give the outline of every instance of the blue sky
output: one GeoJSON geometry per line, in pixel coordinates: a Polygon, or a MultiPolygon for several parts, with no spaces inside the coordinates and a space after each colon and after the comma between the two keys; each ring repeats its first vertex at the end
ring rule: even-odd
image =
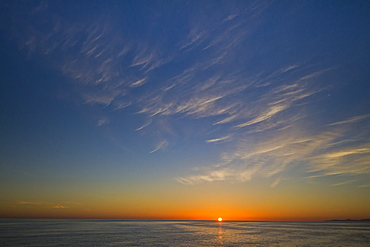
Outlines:
{"type": "Polygon", "coordinates": [[[101,1],[0,1],[1,83],[1,154],[0,161],[2,192],[7,206],[23,202],[37,203],[49,200],[48,205],[58,205],[66,201],[71,188],[86,194],[85,188],[105,188],[110,191],[122,186],[145,196],[146,186],[187,187],[189,191],[205,184],[247,186],[253,182],[265,183],[270,190],[290,181],[310,185],[315,183],[327,188],[344,186],[358,192],[358,198],[364,197],[370,188],[370,87],[369,81],[370,5],[365,1],[101,1]],[[42,194],[39,188],[52,187],[42,194]],[[50,198],[53,193],[62,195],[50,198]]]}

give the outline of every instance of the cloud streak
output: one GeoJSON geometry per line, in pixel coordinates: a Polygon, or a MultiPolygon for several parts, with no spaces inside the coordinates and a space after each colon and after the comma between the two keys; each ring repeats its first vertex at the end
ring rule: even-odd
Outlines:
{"type": "Polygon", "coordinates": [[[168,142],[166,140],[162,140],[164,141],[159,142],[155,148],[155,149],[149,152],[149,153],[153,153],[158,151],[164,148],[168,145],[168,142]]]}
{"type": "MultiPolygon", "coordinates": [[[[182,177],[177,180],[185,184],[194,184],[202,182],[223,181],[238,181],[243,182],[258,177],[272,177],[278,174],[282,174],[297,166],[301,166],[305,169],[307,173],[318,173],[322,176],[335,175],[346,175],[351,176],[365,174],[370,174],[370,143],[366,141],[370,134],[369,129],[359,129],[357,135],[353,135],[353,128],[350,124],[357,124],[361,121],[369,121],[368,117],[362,116],[358,116],[347,120],[341,121],[341,124],[331,125],[322,131],[315,133],[298,129],[293,126],[276,132],[269,136],[263,135],[258,135],[249,141],[240,142],[236,150],[224,153],[222,158],[223,162],[200,175],[191,175],[187,177],[182,177]],[[218,177],[213,175],[218,173],[218,177]]],[[[281,178],[277,178],[273,185],[277,185],[281,178]]],[[[349,183],[351,182],[345,182],[332,185],[335,186],[349,183]]]]}
{"type": "Polygon", "coordinates": [[[206,142],[210,143],[221,142],[226,141],[230,141],[231,137],[230,135],[226,136],[225,136],[218,138],[206,140],[206,142]]]}

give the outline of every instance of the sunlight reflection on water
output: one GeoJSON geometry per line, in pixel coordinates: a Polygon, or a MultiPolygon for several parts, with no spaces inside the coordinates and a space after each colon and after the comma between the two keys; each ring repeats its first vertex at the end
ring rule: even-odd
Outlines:
{"type": "Polygon", "coordinates": [[[223,222],[201,221],[127,221],[93,220],[0,220],[0,246],[367,246],[370,240],[370,224],[362,222],[223,222]]]}

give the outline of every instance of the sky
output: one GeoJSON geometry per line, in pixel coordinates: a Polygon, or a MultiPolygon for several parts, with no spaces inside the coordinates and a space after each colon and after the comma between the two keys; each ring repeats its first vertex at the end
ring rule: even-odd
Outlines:
{"type": "Polygon", "coordinates": [[[298,220],[357,219],[370,218],[370,1],[217,1],[20,1],[0,0],[0,217],[33,218],[157,219],[182,220],[216,220],[220,216],[226,220],[298,220]]]}

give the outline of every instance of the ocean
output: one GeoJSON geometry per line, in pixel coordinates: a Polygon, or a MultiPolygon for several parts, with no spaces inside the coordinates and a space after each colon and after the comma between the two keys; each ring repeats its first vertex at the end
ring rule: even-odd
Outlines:
{"type": "Polygon", "coordinates": [[[227,221],[223,222],[203,221],[139,221],[117,220],[30,220],[0,219],[0,247],[14,246],[72,246],[155,246],[260,246],[337,246],[370,246],[370,222],[237,222],[227,221]]]}

